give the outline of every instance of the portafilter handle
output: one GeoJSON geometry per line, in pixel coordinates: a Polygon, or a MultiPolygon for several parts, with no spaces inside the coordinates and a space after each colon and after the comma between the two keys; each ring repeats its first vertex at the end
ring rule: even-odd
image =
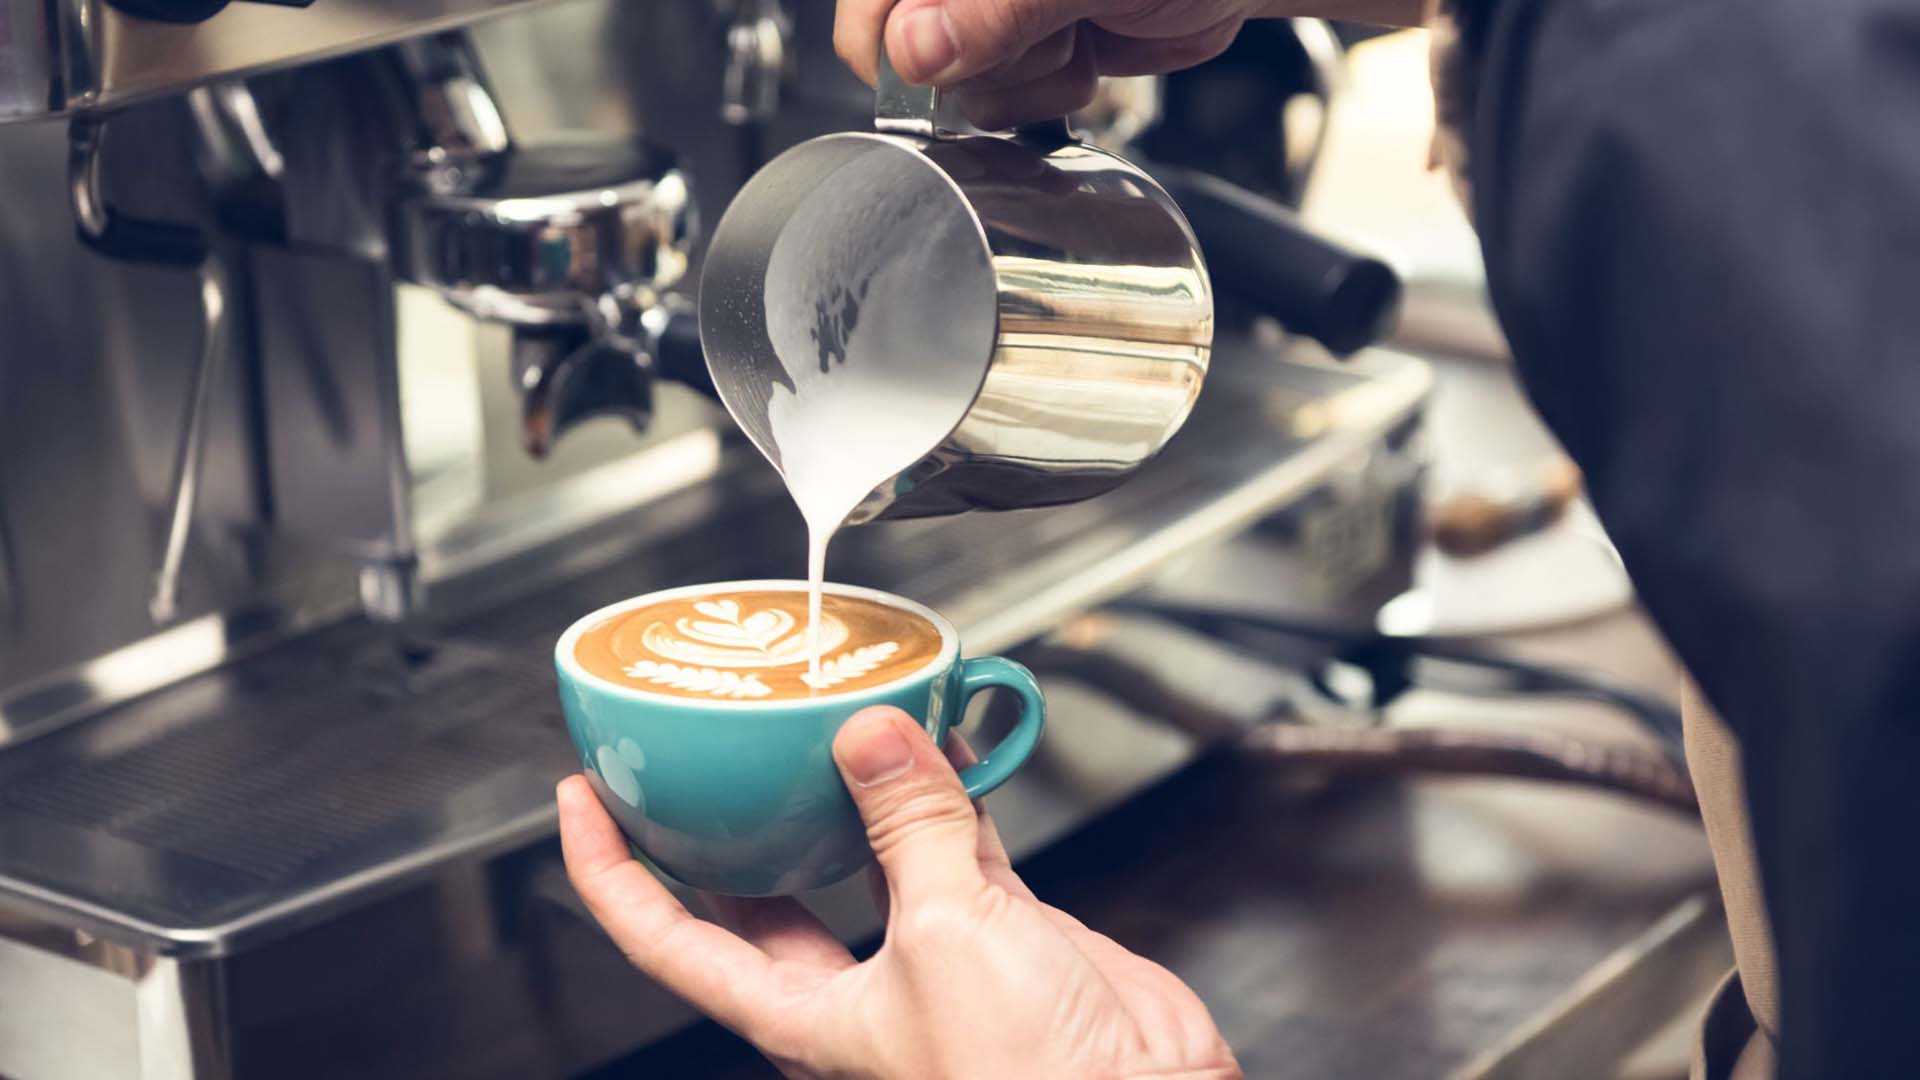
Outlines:
{"type": "Polygon", "coordinates": [[[1216,288],[1277,319],[1286,329],[1315,339],[1341,357],[1379,341],[1391,332],[1399,314],[1402,291],[1399,274],[1382,259],[1349,249],[1312,232],[1290,208],[1214,176],[1191,169],[1141,162],[1143,168],[1159,182],[1185,213],[1208,263],[1216,288]]]}
{"type": "Polygon", "coordinates": [[[668,152],[630,139],[585,137],[513,147],[487,157],[485,170],[463,170],[464,186],[450,191],[436,162],[417,167],[393,213],[395,270],[403,279],[432,288],[463,311],[513,329],[513,375],[520,395],[523,446],[531,456],[543,459],[566,430],[591,417],[614,415],[643,430],[653,412],[652,380],[660,358],[684,337],[697,342],[697,332],[677,327],[673,293],[691,260],[697,219],[690,179],[668,152]]]}
{"type": "Polygon", "coordinates": [[[681,382],[710,397],[718,398],[700,346],[697,316],[676,296],[640,314],[633,332],[610,331],[596,321],[575,325],[516,328],[513,349],[521,393],[523,445],[536,459],[548,456],[554,443],[570,429],[587,420],[608,415],[624,419],[638,431],[645,429],[653,414],[653,381],[663,378],[681,382]]]}
{"type": "MultiPolygon", "coordinates": [[[[900,77],[890,62],[883,45],[878,53],[874,128],[878,132],[930,139],[965,133],[963,125],[956,124],[942,114],[942,94],[937,86],[913,86],[900,77]]],[[[1074,141],[1075,135],[1067,117],[1058,117],[1013,128],[1016,134],[1038,142],[1055,144],[1074,141]]]]}

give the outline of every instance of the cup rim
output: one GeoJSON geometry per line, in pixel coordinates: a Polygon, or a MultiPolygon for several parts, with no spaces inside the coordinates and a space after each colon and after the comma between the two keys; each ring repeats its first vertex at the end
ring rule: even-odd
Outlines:
{"type": "Polygon", "coordinates": [[[767,700],[717,700],[664,694],[622,685],[586,670],[573,655],[579,638],[589,629],[625,611],[686,596],[730,589],[740,591],[808,592],[811,583],[795,579],[754,579],[703,583],[654,591],[608,604],[573,621],[555,643],[555,663],[570,679],[593,686],[597,690],[647,704],[659,704],[735,712],[765,711],[801,705],[815,705],[889,692],[923,679],[932,670],[957,661],[960,645],[958,634],[952,622],[929,607],[902,596],[872,588],[829,582],[823,584],[823,594],[854,597],[913,612],[929,621],[941,635],[942,647],[938,654],[920,668],[887,682],[841,693],[767,700]]]}

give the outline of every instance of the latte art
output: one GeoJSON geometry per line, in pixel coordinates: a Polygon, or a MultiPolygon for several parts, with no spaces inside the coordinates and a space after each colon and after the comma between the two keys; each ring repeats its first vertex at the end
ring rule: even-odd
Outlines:
{"type": "Polygon", "coordinates": [[[752,701],[848,692],[876,686],[912,673],[937,658],[944,648],[940,630],[916,613],[868,599],[834,594],[825,596],[818,628],[819,664],[813,669],[807,624],[806,592],[767,590],[675,598],[617,614],[583,632],[575,647],[575,658],[589,673],[620,685],[675,696],[726,701],[752,701]]]}
{"type": "MultiPolygon", "coordinates": [[[[802,620],[777,606],[745,611],[737,598],[695,601],[694,614],[675,619],[670,627],[663,621],[649,621],[641,631],[641,649],[646,653],[680,663],[729,669],[773,667],[808,659],[809,645],[802,620]]],[[[847,628],[839,620],[823,616],[819,631],[821,652],[839,648],[848,638],[847,628]]]]}

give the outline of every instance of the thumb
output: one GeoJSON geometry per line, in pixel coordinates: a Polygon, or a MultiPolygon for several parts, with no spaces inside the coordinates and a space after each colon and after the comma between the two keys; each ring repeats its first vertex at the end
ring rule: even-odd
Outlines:
{"type": "Polygon", "coordinates": [[[896,72],[909,83],[947,85],[1020,58],[1026,51],[1091,13],[1096,5],[1089,0],[901,0],[886,17],[884,40],[888,56],[896,72]]]}
{"type": "Polygon", "coordinates": [[[979,827],[975,811],[952,765],[912,718],[897,708],[880,706],[859,711],[840,729],[833,746],[834,757],[867,829],[869,841],[896,903],[910,906],[927,897],[963,895],[986,884],[976,857],[979,827]]]}

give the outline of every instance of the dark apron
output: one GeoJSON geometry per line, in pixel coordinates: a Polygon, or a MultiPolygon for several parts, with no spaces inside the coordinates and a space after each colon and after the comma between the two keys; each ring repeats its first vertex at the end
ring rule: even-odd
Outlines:
{"type": "MultiPolygon", "coordinates": [[[[1690,681],[1682,691],[1687,759],[1714,859],[1737,964],[1716,990],[1695,1046],[1691,1080],[1769,1080],[1775,1073],[1775,1041],[1779,1029],[1778,988],[1772,940],[1762,897],[1742,778],[1738,743],[1690,681]]],[[[1456,0],[1429,0],[1428,22],[1433,38],[1431,61],[1436,120],[1430,167],[1446,170],[1470,216],[1472,207],[1464,126],[1475,111],[1475,76],[1451,14],[1456,0]]]]}

